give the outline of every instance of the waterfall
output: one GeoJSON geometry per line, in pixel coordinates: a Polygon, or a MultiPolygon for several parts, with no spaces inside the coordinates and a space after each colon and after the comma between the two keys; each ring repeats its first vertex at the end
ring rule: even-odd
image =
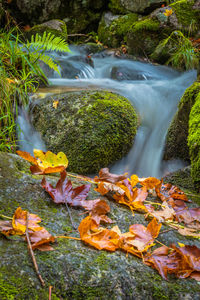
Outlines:
{"type": "MultiPolygon", "coordinates": [[[[133,146],[128,155],[118,162],[112,167],[112,171],[117,173],[126,171],[131,174],[135,173],[142,177],[152,176],[161,177],[166,170],[174,170],[183,166],[182,162],[176,161],[167,164],[162,162],[163,151],[167,130],[171,120],[176,111],[178,103],[186,88],[190,86],[196,78],[196,71],[192,70],[187,72],[181,73],[165,66],[161,66],[125,59],[120,59],[112,56],[99,54],[93,56],[92,60],[78,51],[78,47],[74,52],[60,57],[60,63],[61,77],[56,74],[50,75],[49,78],[51,85],[56,86],[83,88],[101,88],[105,90],[109,90],[119,94],[129,99],[135,108],[139,116],[139,126],[133,146]]],[[[32,143],[36,147],[44,149],[44,145],[39,146],[37,143],[42,143],[39,138],[32,128],[26,125],[29,134],[22,129],[24,135],[19,139],[23,140],[33,132],[32,143]]],[[[24,128],[23,121],[19,117],[18,121],[21,128],[24,128]]],[[[24,145],[21,148],[26,149],[24,145]]]]}

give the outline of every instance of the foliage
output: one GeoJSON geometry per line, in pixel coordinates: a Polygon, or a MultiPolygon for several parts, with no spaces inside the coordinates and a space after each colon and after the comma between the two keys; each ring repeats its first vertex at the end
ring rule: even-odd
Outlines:
{"type": "Polygon", "coordinates": [[[59,172],[63,171],[68,165],[68,160],[66,156],[63,152],[59,152],[57,155],[53,153],[50,151],[44,152],[41,150],[34,149],[34,157],[31,156],[28,152],[24,151],[17,151],[17,154],[33,164],[30,169],[33,174],[45,174],[59,172]]]}
{"type": "MultiPolygon", "coordinates": [[[[191,277],[199,281],[200,277],[199,261],[200,249],[195,246],[186,245],[179,243],[179,247],[172,245],[168,247],[162,244],[162,247],[155,249],[152,253],[149,249],[154,246],[157,241],[156,239],[159,235],[162,224],[163,223],[177,230],[179,234],[200,239],[200,208],[189,208],[185,202],[189,202],[187,196],[178,188],[169,184],[163,184],[161,180],[153,177],[145,178],[140,178],[136,175],[132,175],[130,179],[123,175],[113,174],[106,168],[100,170],[99,175],[95,177],[93,183],[97,185],[96,191],[103,195],[107,195],[119,203],[127,205],[130,209],[147,213],[146,217],[153,218],[146,228],[143,224],[134,224],[129,227],[129,231],[125,233],[121,233],[119,227],[115,226],[111,229],[99,227],[102,222],[107,223],[112,223],[112,220],[105,215],[110,212],[110,208],[104,200],[97,199],[93,200],[86,200],[91,185],[83,185],[74,189],[70,181],[66,178],[67,174],[66,171],[61,172],[60,177],[55,188],[43,178],[41,183],[43,188],[47,191],[56,204],[69,204],[76,207],[79,206],[85,208],[89,214],[86,218],[82,220],[79,226],[79,231],[81,240],[99,250],[103,250],[114,251],[118,249],[128,252],[142,259],[144,263],[156,269],[164,279],[167,279],[167,273],[174,273],[178,278],[184,278],[191,277]],[[146,200],[148,195],[156,196],[157,202],[146,200]]],[[[13,218],[11,229],[11,222],[2,221],[0,224],[0,231],[7,235],[12,234],[14,229],[14,234],[23,234],[25,229],[24,221],[26,213],[18,208],[13,218]],[[21,211],[18,217],[17,211],[21,211]]],[[[37,216],[33,216],[30,225],[30,229],[40,232],[38,223],[40,220],[37,216]]],[[[55,238],[67,238],[76,239],[78,238],[63,236],[58,236],[55,238]]],[[[29,158],[30,163],[35,164],[35,158],[29,158]]],[[[54,237],[49,236],[50,241],[54,241],[54,237]]],[[[87,177],[84,180],[92,182],[87,177]]],[[[44,238],[46,244],[49,240],[44,238]]]]}
{"type": "Polygon", "coordinates": [[[155,53],[160,53],[163,51],[167,51],[169,58],[166,64],[170,64],[174,67],[178,69],[187,69],[185,70],[196,68],[198,67],[200,54],[199,53],[199,49],[197,49],[187,37],[185,37],[181,31],[173,31],[167,38],[161,41],[155,50],[155,53]]]}
{"type": "Polygon", "coordinates": [[[46,32],[41,36],[37,34],[31,37],[31,41],[24,41],[17,27],[9,30],[0,31],[0,97],[0,150],[5,151],[14,151],[16,146],[16,139],[15,132],[16,128],[15,121],[18,110],[18,105],[27,105],[28,101],[28,93],[35,92],[40,80],[47,81],[47,80],[40,66],[40,60],[56,71],[58,71],[58,66],[51,57],[43,52],[48,51],[69,51],[67,44],[59,37],[55,37],[52,33],[46,34],[46,32]]]}

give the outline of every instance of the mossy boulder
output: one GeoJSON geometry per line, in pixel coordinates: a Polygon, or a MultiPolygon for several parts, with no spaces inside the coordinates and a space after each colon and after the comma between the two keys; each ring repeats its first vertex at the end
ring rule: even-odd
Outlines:
{"type": "Polygon", "coordinates": [[[164,159],[168,160],[170,159],[179,158],[189,162],[190,160],[189,150],[187,142],[188,134],[189,120],[190,112],[196,100],[197,95],[200,91],[200,82],[196,82],[187,89],[182,97],[178,106],[178,110],[173,119],[169,128],[166,139],[166,144],[164,152],[164,159]]]}
{"type": "Polygon", "coordinates": [[[130,29],[137,20],[138,19],[138,15],[133,13],[130,13],[123,16],[115,15],[114,15],[110,12],[108,12],[103,15],[100,24],[99,22],[98,32],[98,36],[100,41],[104,44],[110,47],[118,47],[127,42],[127,35],[130,29]]]}
{"type": "Polygon", "coordinates": [[[51,20],[44,23],[37,25],[33,26],[30,30],[26,31],[25,35],[29,38],[33,35],[37,34],[43,35],[44,32],[51,33],[62,38],[67,41],[67,28],[65,22],[61,20],[51,20]]]}
{"type": "Polygon", "coordinates": [[[188,141],[189,151],[191,162],[191,172],[193,180],[199,191],[200,191],[200,89],[199,92],[196,98],[196,100],[191,110],[189,117],[189,130],[188,141]]]}
{"type": "MultiPolygon", "coordinates": [[[[191,279],[176,279],[170,276],[168,281],[163,280],[156,271],[147,266],[138,258],[119,251],[112,253],[105,251],[99,251],[85,245],[81,241],[66,239],[58,239],[53,245],[55,251],[45,252],[34,250],[39,270],[45,282],[46,286],[42,288],[33,266],[32,260],[25,241],[20,238],[6,238],[0,235],[0,300],[15,299],[26,300],[37,299],[46,300],[49,296],[49,286],[52,286],[52,300],[65,299],[100,299],[104,300],[111,299],[146,299],[153,300],[198,299],[200,288],[196,281],[191,279]]],[[[69,235],[79,237],[78,232],[73,229],[65,206],[54,204],[49,196],[42,188],[40,184],[42,177],[30,175],[29,164],[19,157],[15,155],[0,152],[0,184],[1,188],[0,199],[1,208],[0,213],[11,217],[18,206],[25,210],[38,215],[42,218],[42,225],[53,235],[69,235]]],[[[130,225],[135,223],[148,224],[143,215],[137,213],[133,216],[129,209],[109,200],[111,211],[109,215],[123,232],[127,231],[130,225]]],[[[198,241],[181,236],[173,230],[164,233],[158,237],[159,241],[167,245],[178,242],[198,246],[198,241]]],[[[70,208],[71,213],[74,223],[78,226],[80,222],[85,216],[81,214],[83,210],[70,208]]],[[[99,198],[99,194],[92,187],[89,194],[88,199],[99,198]]],[[[71,181],[74,187],[86,183],[75,179],[71,181]]],[[[58,178],[49,175],[47,179],[54,185],[58,178]]],[[[162,230],[169,229],[163,225],[162,230]]]]}
{"type": "Polygon", "coordinates": [[[82,91],[49,97],[36,103],[32,111],[33,119],[33,123],[36,129],[40,132],[45,143],[48,149],[54,152],[62,151],[65,152],[69,160],[69,170],[81,173],[87,173],[98,172],[101,167],[105,167],[115,162],[126,154],[132,146],[137,127],[137,117],[134,109],[128,100],[121,96],[109,92],[97,91],[87,92],[89,91],[82,91]],[[58,99],[59,103],[57,109],[53,109],[53,101],[58,99]]]}

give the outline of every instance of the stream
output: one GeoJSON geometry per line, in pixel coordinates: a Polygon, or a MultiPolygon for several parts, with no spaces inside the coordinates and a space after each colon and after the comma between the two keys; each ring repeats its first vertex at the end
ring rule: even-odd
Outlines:
{"type": "MultiPolygon", "coordinates": [[[[196,70],[181,73],[165,66],[154,65],[142,62],[118,58],[111,52],[104,52],[95,54],[88,57],[84,51],[72,46],[70,54],[60,54],[54,53],[54,57],[60,62],[60,69],[61,77],[58,73],[47,71],[48,78],[51,86],[46,90],[41,89],[40,94],[62,93],[67,90],[88,89],[102,89],[112,91],[121,95],[129,99],[135,108],[139,116],[140,123],[133,146],[128,155],[111,167],[111,172],[120,173],[127,172],[130,174],[137,174],[141,177],[155,176],[159,178],[168,172],[173,171],[184,166],[184,162],[178,160],[166,162],[162,160],[166,134],[168,128],[171,120],[176,111],[178,103],[186,88],[190,86],[196,79],[196,70]]],[[[45,146],[41,140],[40,135],[34,130],[25,111],[19,113],[18,123],[20,128],[19,137],[21,149],[31,152],[33,148],[37,148],[45,150],[45,146]]]]}

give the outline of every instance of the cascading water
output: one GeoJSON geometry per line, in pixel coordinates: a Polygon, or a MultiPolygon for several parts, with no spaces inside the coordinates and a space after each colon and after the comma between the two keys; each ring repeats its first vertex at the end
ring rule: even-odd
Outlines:
{"type": "MultiPolygon", "coordinates": [[[[161,177],[166,170],[162,162],[162,157],[166,132],[172,118],[177,108],[177,104],[186,88],[190,86],[196,77],[196,71],[192,71],[181,73],[163,66],[158,66],[131,60],[120,59],[110,55],[97,54],[92,57],[92,60],[79,52],[77,48],[72,48],[72,52],[68,56],[62,55],[57,56],[61,63],[61,76],[52,73],[48,74],[50,83],[55,86],[59,86],[61,90],[67,87],[84,89],[89,88],[99,88],[112,91],[120,94],[129,99],[139,114],[139,119],[140,125],[132,148],[128,155],[110,169],[116,173],[125,171],[131,173],[136,173],[140,176],[152,176],[161,177]]],[[[168,169],[172,168],[176,169],[182,165],[178,161],[168,166],[168,169]]],[[[21,123],[22,131],[26,130],[21,123]]]]}

